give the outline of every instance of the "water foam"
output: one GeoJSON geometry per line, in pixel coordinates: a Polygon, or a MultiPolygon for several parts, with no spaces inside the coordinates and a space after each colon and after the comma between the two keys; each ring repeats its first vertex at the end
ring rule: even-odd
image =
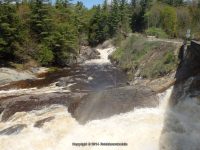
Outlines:
{"type": "Polygon", "coordinates": [[[98,65],[111,64],[109,59],[109,55],[113,53],[116,49],[115,47],[109,47],[111,48],[101,49],[97,49],[97,50],[100,54],[100,59],[94,59],[85,61],[84,65],[98,65]]]}
{"type": "MultiPolygon", "coordinates": [[[[99,150],[97,149],[106,150],[124,150],[159,150],[159,140],[161,132],[163,128],[164,117],[164,110],[161,104],[158,108],[148,108],[136,109],[131,112],[114,116],[103,120],[96,120],[89,122],[85,125],[81,125],[68,113],[66,108],[62,106],[52,106],[51,108],[47,108],[41,111],[37,111],[16,113],[8,122],[4,123],[0,123],[0,128],[4,128],[14,124],[23,123],[29,126],[19,134],[10,136],[0,136],[0,140],[1,150],[66,150],[99,150]],[[72,143],[84,143],[87,142],[102,142],[109,143],[124,142],[129,145],[124,147],[102,146],[101,147],[95,146],[90,146],[80,147],[72,146],[72,143]],[[44,128],[37,128],[33,127],[33,123],[40,119],[45,118],[50,116],[54,116],[56,118],[50,122],[45,123],[44,128]]],[[[166,98],[168,94],[171,90],[168,90],[167,94],[163,97],[166,98]]]]}

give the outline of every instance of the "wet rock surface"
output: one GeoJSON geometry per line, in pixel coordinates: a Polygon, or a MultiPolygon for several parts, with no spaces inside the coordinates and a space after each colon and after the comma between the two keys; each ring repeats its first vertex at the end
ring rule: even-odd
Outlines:
{"type": "Polygon", "coordinates": [[[12,126],[8,128],[4,129],[0,131],[0,136],[3,135],[15,135],[20,133],[23,129],[27,127],[27,125],[25,124],[18,124],[13,126],[12,126]]]}
{"type": "Polygon", "coordinates": [[[47,122],[49,122],[53,120],[54,119],[56,118],[52,116],[38,121],[34,124],[34,127],[40,128],[44,126],[43,125],[47,122]]]}
{"type": "MultiPolygon", "coordinates": [[[[151,89],[139,86],[127,86],[127,77],[125,73],[112,65],[109,61],[107,57],[114,49],[113,47],[99,51],[101,59],[93,59],[98,55],[95,51],[90,55],[93,60],[82,65],[78,65],[51,73],[47,73],[42,76],[42,79],[32,80],[25,80],[16,82],[0,88],[0,92],[4,93],[7,91],[7,96],[0,96],[0,101],[1,121],[8,121],[16,112],[29,112],[33,110],[41,110],[52,105],[61,105],[67,107],[69,112],[81,123],[84,123],[90,120],[101,119],[109,117],[116,114],[125,113],[133,110],[137,107],[156,107],[158,104],[158,100],[155,93],[151,89]],[[13,88],[20,92],[13,95],[13,91],[8,91],[13,88]],[[24,92],[19,90],[24,88],[29,90],[24,92]],[[45,90],[50,91],[47,94],[45,90]],[[93,53],[96,55],[93,57],[93,53]]],[[[54,118],[44,118],[46,119],[39,120],[35,123],[35,127],[42,127],[44,123],[52,120],[54,118]]],[[[106,47],[111,44],[108,43],[103,46],[106,47]]]]}
{"type": "Polygon", "coordinates": [[[35,79],[36,77],[31,72],[27,71],[18,71],[14,69],[6,68],[0,68],[0,85],[6,84],[10,82],[22,80],[31,79],[35,79]]]}
{"type": "Polygon", "coordinates": [[[173,91],[171,97],[170,102],[171,106],[176,105],[180,100],[185,98],[185,96],[189,96],[191,95],[192,97],[197,96],[199,95],[200,91],[199,92],[200,82],[200,45],[199,43],[195,41],[191,41],[191,43],[187,48],[187,49],[182,48],[179,53],[179,57],[181,60],[175,76],[176,80],[173,91]]]}
{"type": "Polygon", "coordinates": [[[95,59],[99,59],[100,58],[99,54],[100,54],[96,49],[85,46],[83,46],[80,51],[80,55],[77,60],[78,63],[82,63],[87,60],[95,59]]]}
{"type": "Polygon", "coordinates": [[[2,111],[2,116],[1,121],[6,121],[13,115],[17,112],[26,112],[34,110],[39,110],[43,108],[43,107],[47,107],[56,104],[62,105],[67,107],[73,100],[79,99],[85,94],[75,93],[71,94],[65,93],[47,93],[49,94],[33,95],[26,95],[8,99],[0,100],[0,108],[2,111]]]}
{"type": "Polygon", "coordinates": [[[74,110],[70,110],[73,116],[81,123],[85,123],[90,120],[94,120],[106,118],[117,114],[124,113],[134,110],[134,108],[145,107],[154,107],[158,106],[159,102],[155,92],[154,92],[150,89],[143,87],[139,87],[125,86],[127,87],[114,88],[96,92],[93,92],[83,97],[83,98],[80,102],[80,103],[71,104],[71,106],[76,108],[74,110]]]}
{"type": "Polygon", "coordinates": [[[77,68],[75,72],[77,73],[76,75],[65,77],[58,79],[56,86],[66,86],[70,84],[71,84],[70,89],[73,91],[91,91],[103,89],[111,87],[124,86],[127,84],[127,79],[125,74],[121,71],[115,67],[110,65],[99,66],[97,65],[91,65],[89,66],[77,68]]]}

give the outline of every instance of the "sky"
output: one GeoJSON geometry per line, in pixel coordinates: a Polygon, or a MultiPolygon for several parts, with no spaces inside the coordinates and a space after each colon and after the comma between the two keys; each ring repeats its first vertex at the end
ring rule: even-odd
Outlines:
{"type": "Polygon", "coordinates": [[[93,5],[102,4],[104,0],[72,0],[73,3],[76,3],[78,1],[84,2],[83,3],[86,7],[91,8],[93,5]]]}

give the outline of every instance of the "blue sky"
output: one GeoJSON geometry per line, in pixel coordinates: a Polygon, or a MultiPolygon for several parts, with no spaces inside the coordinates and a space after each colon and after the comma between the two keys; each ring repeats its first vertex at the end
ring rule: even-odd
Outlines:
{"type": "Polygon", "coordinates": [[[93,5],[102,4],[104,0],[72,0],[73,3],[77,3],[75,2],[79,1],[83,2],[86,7],[91,8],[93,5]]]}

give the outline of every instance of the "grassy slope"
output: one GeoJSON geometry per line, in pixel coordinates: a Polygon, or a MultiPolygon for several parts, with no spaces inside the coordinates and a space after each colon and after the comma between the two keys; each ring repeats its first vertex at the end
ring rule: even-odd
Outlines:
{"type": "Polygon", "coordinates": [[[144,78],[151,79],[153,79],[164,76],[172,72],[176,69],[178,61],[176,55],[175,57],[174,52],[177,47],[177,46],[172,43],[163,42],[159,41],[148,41],[147,38],[146,38],[141,35],[133,35],[121,43],[121,46],[115,51],[111,57],[111,60],[114,62],[127,72],[130,78],[132,78],[136,76],[140,76],[144,78]]]}

